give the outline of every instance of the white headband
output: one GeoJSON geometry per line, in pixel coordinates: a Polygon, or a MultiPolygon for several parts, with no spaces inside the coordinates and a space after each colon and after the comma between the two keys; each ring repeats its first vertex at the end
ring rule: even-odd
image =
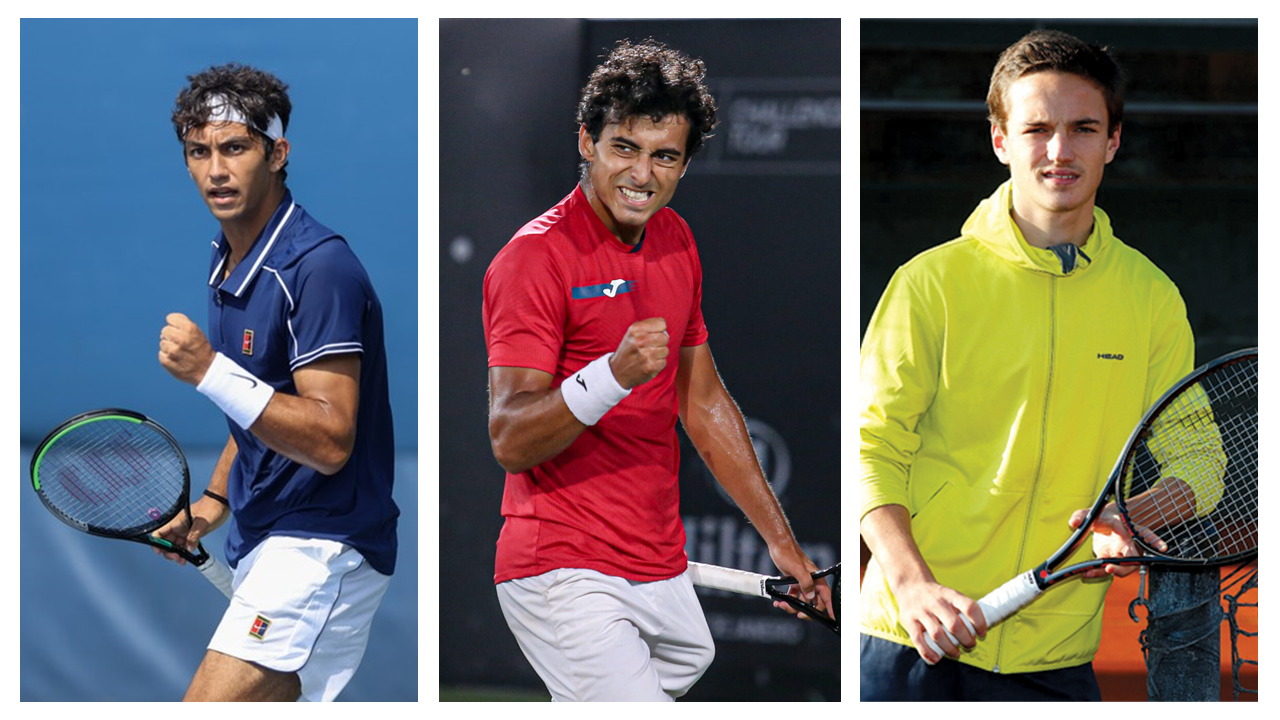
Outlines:
{"type": "Polygon", "coordinates": [[[209,97],[208,102],[211,110],[206,122],[212,123],[231,122],[240,123],[262,132],[273,141],[282,139],[284,135],[283,124],[278,116],[272,115],[269,119],[268,127],[264,129],[256,126],[249,122],[242,112],[235,108],[225,96],[218,94],[209,97]]]}

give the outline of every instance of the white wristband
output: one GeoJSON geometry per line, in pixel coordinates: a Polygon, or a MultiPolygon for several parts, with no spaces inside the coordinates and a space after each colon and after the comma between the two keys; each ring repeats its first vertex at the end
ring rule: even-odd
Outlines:
{"type": "Polygon", "coordinates": [[[213,362],[197,387],[198,391],[208,397],[236,424],[247,430],[265,409],[275,391],[269,384],[256,377],[221,353],[217,353],[213,362]]]}
{"type": "Polygon", "coordinates": [[[561,391],[567,405],[576,418],[586,425],[591,426],[600,420],[605,413],[630,394],[631,391],[620,387],[609,365],[612,352],[598,358],[567,378],[561,385],[561,391]]]}

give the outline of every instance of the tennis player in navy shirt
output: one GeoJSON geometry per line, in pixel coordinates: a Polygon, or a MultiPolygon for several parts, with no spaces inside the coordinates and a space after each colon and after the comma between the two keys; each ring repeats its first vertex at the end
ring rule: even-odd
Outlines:
{"type": "Polygon", "coordinates": [[[371,623],[395,567],[397,508],[392,498],[394,447],[380,303],[363,268],[343,237],[313,219],[295,200],[285,183],[289,144],[285,136],[291,108],[286,85],[270,74],[245,65],[216,66],[194,76],[178,97],[172,118],[190,175],[221,229],[212,243],[207,331],[181,313],[169,314],[160,336],[159,361],[166,370],[212,400],[227,416],[230,434],[206,491],[192,505],[192,522],[179,519],[157,532],[166,539],[191,545],[232,518],[225,551],[235,573],[233,598],[188,689],[186,700],[333,700],[344,687],[363,658],[371,623]]]}

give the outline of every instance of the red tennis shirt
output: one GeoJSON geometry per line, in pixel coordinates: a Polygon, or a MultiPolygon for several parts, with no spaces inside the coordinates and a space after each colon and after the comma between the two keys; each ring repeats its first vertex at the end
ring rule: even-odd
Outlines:
{"type": "Polygon", "coordinates": [[[634,247],[621,243],[606,228],[579,187],[548,212],[524,226],[495,257],[485,276],[483,315],[489,367],[530,367],[553,375],[552,388],[591,361],[616,349],[629,325],[654,316],[665,318],[671,343],[667,366],[652,380],[637,387],[559,455],[521,474],[507,474],[501,510],[505,520],[497,545],[494,583],[537,575],[559,568],[584,568],[639,581],[665,580],[686,571],[685,536],[679,512],[676,372],[680,348],[705,343],[708,335],[700,310],[702,270],[693,238],[687,225],[671,208],[662,209],[648,221],[641,242],[634,247]]]}

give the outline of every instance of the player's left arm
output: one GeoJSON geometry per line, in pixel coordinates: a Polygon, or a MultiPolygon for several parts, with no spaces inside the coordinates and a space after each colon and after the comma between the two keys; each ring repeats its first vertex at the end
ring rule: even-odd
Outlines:
{"type": "MultiPolygon", "coordinates": [[[[708,344],[681,348],[676,383],[680,419],[688,435],[702,458],[717,480],[744,513],[767,544],[772,560],[782,572],[799,580],[801,596],[820,609],[831,612],[831,592],[825,581],[814,582],[810,575],[819,570],[799,546],[779,503],[767,481],[756,457],[742,413],[726,389],[717,371],[708,344]]],[[[780,602],[776,604],[791,609],[780,602]]]]}
{"type": "MultiPolygon", "coordinates": [[[[328,475],[336,474],[347,462],[354,446],[358,405],[361,355],[355,352],[322,357],[292,372],[297,395],[275,391],[248,428],[270,448],[288,458],[328,475]]],[[[162,331],[159,358],[162,366],[178,379],[198,387],[212,366],[216,355],[203,331],[184,314],[174,313],[166,317],[167,325],[162,331]]]]}
{"type": "MultiPolygon", "coordinates": [[[[1151,346],[1148,358],[1147,385],[1142,407],[1148,407],[1194,367],[1195,344],[1183,299],[1175,286],[1166,287],[1164,300],[1158,304],[1156,314],[1152,321],[1151,346]]],[[[1134,557],[1142,552],[1120,517],[1115,502],[1110,502],[1093,525],[1092,543],[1095,557],[1134,557]]],[[[1130,500],[1130,516],[1141,528],[1147,542],[1154,547],[1160,547],[1165,543],[1157,534],[1166,525],[1178,522],[1186,518],[1167,518],[1162,522],[1145,517],[1144,506],[1149,504],[1144,494],[1130,500]]],[[[1160,503],[1161,508],[1177,507],[1187,517],[1195,516],[1197,488],[1171,476],[1158,485],[1154,491],[1188,498],[1189,504],[1160,503]]],[[[1140,565],[1109,565],[1085,571],[1084,579],[1111,576],[1124,577],[1138,570],[1140,565]]],[[[1087,507],[1073,512],[1067,523],[1072,529],[1077,528],[1090,511],[1087,507]]],[[[1166,457],[1157,457],[1156,461],[1165,467],[1166,457]]],[[[1192,467],[1201,468],[1207,464],[1198,462],[1192,467]]]]}

